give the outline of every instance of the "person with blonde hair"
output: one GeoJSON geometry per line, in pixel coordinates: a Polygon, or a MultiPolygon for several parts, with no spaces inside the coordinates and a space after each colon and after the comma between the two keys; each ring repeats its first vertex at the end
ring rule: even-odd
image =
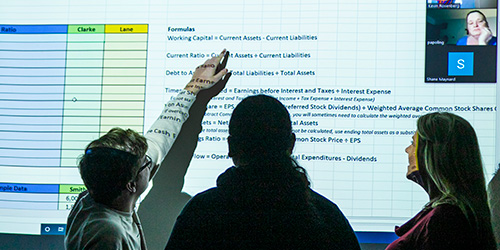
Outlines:
{"type": "Polygon", "coordinates": [[[477,137],[473,128],[465,119],[451,113],[438,113],[425,114],[417,120],[417,127],[412,142],[406,149],[409,161],[407,177],[422,186],[429,196],[429,201],[417,215],[400,227],[396,227],[396,234],[401,237],[389,245],[386,250],[415,249],[429,250],[436,249],[470,250],[474,249],[483,250],[496,249],[490,221],[491,217],[487,199],[486,186],[481,157],[477,137]]]}

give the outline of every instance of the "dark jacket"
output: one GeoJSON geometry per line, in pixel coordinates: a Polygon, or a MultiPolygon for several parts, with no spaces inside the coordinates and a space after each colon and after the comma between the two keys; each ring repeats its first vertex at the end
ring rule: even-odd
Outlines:
{"type": "Polygon", "coordinates": [[[178,217],[166,249],[338,249],[347,250],[360,248],[353,230],[343,214],[335,204],[322,196],[287,177],[276,178],[276,175],[250,168],[232,167],[218,177],[217,187],[205,191],[192,198],[178,217]]]}

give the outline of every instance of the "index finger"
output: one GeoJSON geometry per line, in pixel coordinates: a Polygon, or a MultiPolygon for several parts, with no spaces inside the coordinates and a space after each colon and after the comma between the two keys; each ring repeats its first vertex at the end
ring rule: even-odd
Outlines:
{"type": "Polygon", "coordinates": [[[218,73],[223,69],[226,67],[228,60],[229,54],[230,53],[226,50],[224,54],[224,56],[221,63],[217,66],[216,73],[218,73]]]}
{"type": "Polygon", "coordinates": [[[211,57],[213,58],[207,60],[206,63],[210,63],[208,62],[215,64],[215,65],[219,65],[221,60],[224,56],[226,53],[226,49],[224,49],[218,56],[214,57],[211,57]]]}
{"type": "Polygon", "coordinates": [[[226,67],[229,56],[229,52],[227,51],[226,50],[222,61],[221,66],[225,68],[226,67]]]}
{"type": "Polygon", "coordinates": [[[219,63],[220,61],[224,56],[226,52],[226,49],[223,49],[223,50],[217,57],[219,63]]]}

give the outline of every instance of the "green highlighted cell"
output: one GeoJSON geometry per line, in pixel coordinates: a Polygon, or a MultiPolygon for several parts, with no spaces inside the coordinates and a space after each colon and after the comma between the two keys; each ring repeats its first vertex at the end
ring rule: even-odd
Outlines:
{"type": "Polygon", "coordinates": [[[80,184],[81,185],[75,184],[76,185],[68,184],[61,184],[59,188],[59,193],[62,194],[78,194],[86,190],[86,188],[85,186],[80,184]]]}
{"type": "Polygon", "coordinates": [[[102,51],[104,47],[104,42],[86,42],[81,41],[77,42],[68,42],[67,45],[67,50],[80,51],[93,51],[91,50],[98,51],[102,51]]]}
{"type": "MultiPolygon", "coordinates": [[[[66,62],[66,67],[69,68],[92,68],[96,67],[101,68],[103,67],[103,60],[101,59],[89,59],[85,60],[73,59],[68,59],[66,62]]],[[[99,83],[101,82],[99,79],[99,83]]]]}
{"type": "Polygon", "coordinates": [[[105,25],[68,25],[68,34],[88,33],[92,34],[93,33],[104,33],[105,29],[105,25]]]}

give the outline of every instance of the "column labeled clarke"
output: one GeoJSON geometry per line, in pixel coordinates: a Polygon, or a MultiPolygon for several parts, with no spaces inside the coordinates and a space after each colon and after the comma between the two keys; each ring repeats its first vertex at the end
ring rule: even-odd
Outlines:
{"type": "Polygon", "coordinates": [[[75,167],[77,158],[82,154],[82,150],[88,142],[93,140],[99,137],[102,81],[103,65],[104,35],[104,24],[76,24],[72,25],[68,25],[67,47],[64,100],[63,133],[61,159],[61,167],[75,167]]]}

